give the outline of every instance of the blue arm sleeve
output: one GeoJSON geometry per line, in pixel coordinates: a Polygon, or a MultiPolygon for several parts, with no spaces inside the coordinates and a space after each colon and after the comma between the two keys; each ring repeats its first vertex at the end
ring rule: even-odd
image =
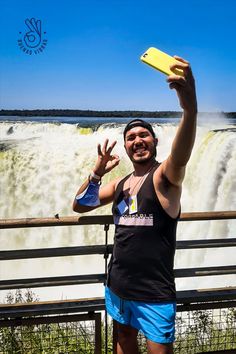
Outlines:
{"type": "Polygon", "coordinates": [[[98,206],[101,204],[99,198],[99,192],[100,184],[96,183],[94,183],[90,181],[88,186],[81,194],[77,195],[75,199],[79,205],[89,206],[93,207],[94,206],[98,206]]]}

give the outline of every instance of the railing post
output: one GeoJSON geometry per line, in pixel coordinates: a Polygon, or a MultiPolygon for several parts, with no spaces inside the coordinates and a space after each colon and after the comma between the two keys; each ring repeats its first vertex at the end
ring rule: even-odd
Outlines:
{"type": "Polygon", "coordinates": [[[105,236],[105,250],[104,254],[105,264],[105,275],[107,278],[108,262],[109,253],[108,246],[108,236],[109,224],[105,224],[104,226],[105,236]]]}
{"type": "Polygon", "coordinates": [[[95,349],[94,353],[96,354],[100,354],[102,353],[101,336],[101,313],[94,313],[95,323],[95,349]]]}
{"type": "MultiPolygon", "coordinates": [[[[109,255],[108,248],[108,236],[109,224],[105,224],[104,226],[105,236],[105,251],[104,255],[105,263],[105,280],[104,285],[106,285],[108,269],[108,259],[109,255]]],[[[107,311],[105,306],[105,354],[109,353],[108,352],[108,326],[107,311]]]]}
{"type": "Polygon", "coordinates": [[[113,354],[117,354],[117,347],[118,335],[117,322],[113,320],[113,354]]]}

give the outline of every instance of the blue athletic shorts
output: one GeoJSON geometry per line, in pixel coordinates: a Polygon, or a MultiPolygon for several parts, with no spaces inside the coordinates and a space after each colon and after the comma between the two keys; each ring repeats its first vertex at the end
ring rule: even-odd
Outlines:
{"type": "Polygon", "coordinates": [[[166,344],[174,342],[176,306],[176,302],[147,303],[139,301],[131,301],[122,299],[116,295],[106,286],[105,293],[105,299],[107,312],[113,319],[122,324],[132,326],[142,333],[146,338],[154,342],[166,344]]]}

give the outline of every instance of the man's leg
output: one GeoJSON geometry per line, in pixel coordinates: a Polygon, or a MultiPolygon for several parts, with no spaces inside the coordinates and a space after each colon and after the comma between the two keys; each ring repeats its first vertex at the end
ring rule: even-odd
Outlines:
{"type": "Polygon", "coordinates": [[[121,324],[116,321],[117,335],[117,354],[138,354],[138,347],[137,338],[138,330],[130,326],[121,324]]]}
{"type": "Polygon", "coordinates": [[[148,354],[173,354],[173,343],[165,344],[156,343],[152,341],[148,340],[147,341],[148,354]]]}

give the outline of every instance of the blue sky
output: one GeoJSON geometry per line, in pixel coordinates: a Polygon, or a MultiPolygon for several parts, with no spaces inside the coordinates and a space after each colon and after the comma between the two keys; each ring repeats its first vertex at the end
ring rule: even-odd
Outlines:
{"type": "Polygon", "coordinates": [[[0,24],[0,109],[48,109],[52,108],[110,110],[180,110],[174,90],[169,90],[164,75],[145,65],[138,58],[150,46],[156,47],[172,55],[176,54],[190,61],[196,79],[199,107],[199,111],[236,111],[236,51],[235,38],[236,34],[235,25],[236,0],[212,0],[152,1],[116,1],[112,0],[88,1],[75,0],[59,1],[25,1],[0,0],[1,7],[0,24]],[[48,40],[46,48],[39,54],[26,54],[19,48],[17,41],[26,31],[25,18],[41,19],[43,38],[48,40]]]}

